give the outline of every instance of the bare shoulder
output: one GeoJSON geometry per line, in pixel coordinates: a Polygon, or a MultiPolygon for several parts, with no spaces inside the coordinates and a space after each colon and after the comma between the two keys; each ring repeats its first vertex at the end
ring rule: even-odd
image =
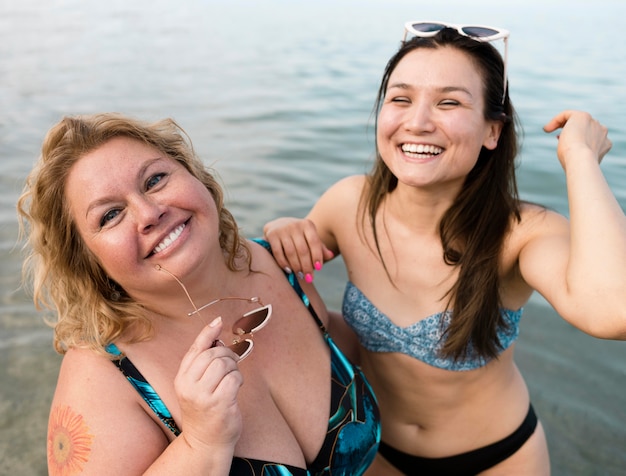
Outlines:
{"type": "Polygon", "coordinates": [[[93,390],[96,390],[103,386],[114,386],[124,381],[119,379],[120,373],[112,362],[105,356],[97,354],[91,350],[74,348],[68,350],[64,356],[62,362],[56,389],[55,398],[78,401],[89,396],[93,390]]]}
{"type": "Polygon", "coordinates": [[[133,388],[117,368],[107,357],[86,349],[70,349],[63,359],[48,422],[48,467],[51,475],[67,474],[68,468],[74,468],[76,473],[99,474],[106,468],[109,473],[120,474],[132,467],[138,473],[149,465],[167,445],[168,441],[158,426],[139,404],[133,388]]]}
{"type": "Polygon", "coordinates": [[[521,212],[521,220],[514,223],[506,241],[503,258],[503,263],[506,268],[513,266],[518,267],[524,280],[535,289],[541,276],[549,272],[554,272],[565,262],[569,249],[570,229],[568,219],[555,211],[533,204],[524,203],[521,212]]]}
{"type": "MultiPolygon", "coordinates": [[[[276,290],[283,288],[287,294],[295,299],[301,300],[293,291],[287,279],[283,270],[279,268],[272,256],[264,247],[255,242],[249,242],[253,259],[252,269],[259,271],[274,283],[266,288],[266,292],[277,292],[276,290]],[[285,286],[276,286],[281,280],[285,286]]],[[[313,306],[318,316],[324,325],[328,325],[328,311],[318,291],[313,283],[307,283],[304,279],[299,279],[298,284],[313,306]]]]}
{"type": "Polygon", "coordinates": [[[362,190],[367,183],[367,177],[364,175],[354,175],[343,178],[330,187],[329,192],[336,193],[349,193],[354,196],[359,197],[362,190]]]}
{"type": "Polygon", "coordinates": [[[511,240],[521,246],[537,238],[552,236],[562,236],[569,233],[569,222],[567,218],[555,211],[536,204],[528,203],[523,203],[521,210],[521,220],[513,225],[510,236],[511,240]]]}
{"type": "Polygon", "coordinates": [[[363,189],[366,185],[367,179],[365,175],[354,175],[342,179],[334,184],[327,190],[309,213],[308,218],[312,219],[317,225],[324,229],[325,225],[334,232],[346,224],[345,216],[356,216],[356,213],[363,189]]]}
{"type": "Polygon", "coordinates": [[[352,175],[344,178],[335,183],[324,193],[320,200],[321,203],[332,204],[333,207],[340,206],[347,203],[358,202],[362,191],[367,182],[367,179],[365,175],[352,175]]]}

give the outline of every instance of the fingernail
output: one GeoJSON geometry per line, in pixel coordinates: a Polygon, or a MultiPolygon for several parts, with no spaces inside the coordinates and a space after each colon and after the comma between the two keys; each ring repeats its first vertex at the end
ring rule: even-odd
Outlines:
{"type": "Polygon", "coordinates": [[[322,268],[322,263],[318,261],[316,261],[314,266],[317,271],[320,271],[322,268]]]}
{"type": "Polygon", "coordinates": [[[305,281],[308,283],[314,282],[313,281],[313,276],[309,273],[307,273],[305,277],[305,281]]]}
{"type": "Polygon", "coordinates": [[[292,274],[293,271],[287,266],[283,268],[286,273],[288,274],[292,274]]]}
{"type": "Polygon", "coordinates": [[[304,277],[304,273],[300,271],[297,274],[297,275],[299,279],[303,279],[304,277]]]}
{"type": "Polygon", "coordinates": [[[335,256],[333,252],[329,250],[330,252],[331,257],[334,257],[335,256]]]}
{"type": "Polygon", "coordinates": [[[209,327],[214,327],[218,326],[221,322],[222,319],[221,316],[217,316],[209,325],[209,327]]]}

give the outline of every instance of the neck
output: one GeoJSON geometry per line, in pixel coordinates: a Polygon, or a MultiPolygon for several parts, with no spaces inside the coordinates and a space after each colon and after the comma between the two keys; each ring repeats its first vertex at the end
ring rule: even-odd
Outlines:
{"type": "Polygon", "coordinates": [[[388,195],[383,205],[384,213],[397,222],[418,232],[438,235],[439,231],[439,224],[442,217],[452,204],[452,200],[449,193],[435,193],[419,188],[400,185],[388,195]]]}
{"type": "MultiPolygon", "coordinates": [[[[189,315],[208,303],[230,296],[240,296],[243,281],[248,274],[247,271],[231,271],[221,259],[210,264],[196,264],[191,271],[186,272],[179,269],[173,270],[164,265],[156,264],[154,272],[157,279],[155,285],[140,295],[132,296],[139,302],[143,303],[148,310],[161,316],[184,321],[198,317],[197,313],[189,315]]],[[[199,312],[200,316],[206,317],[211,312],[199,312]]]]}

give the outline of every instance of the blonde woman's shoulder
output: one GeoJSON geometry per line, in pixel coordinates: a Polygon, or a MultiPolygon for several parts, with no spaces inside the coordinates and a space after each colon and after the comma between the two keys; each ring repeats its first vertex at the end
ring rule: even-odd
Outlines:
{"type": "Polygon", "coordinates": [[[102,468],[107,468],[113,475],[125,471],[140,473],[168,446],[168,440],[130,383],[107,356],[87,349],[70,349],[64,355],[55,393],[51,407],[48,426],[48,463],[51,475],[64,474],[63,468],[68,462],[68,458],[74,458],[72,466],[77,465],[88,474],[100,474],[102,468]]]}

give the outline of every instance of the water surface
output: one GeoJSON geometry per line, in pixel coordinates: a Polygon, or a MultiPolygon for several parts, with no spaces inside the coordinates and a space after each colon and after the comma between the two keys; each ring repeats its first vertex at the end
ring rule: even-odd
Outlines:
{"type": "MultiPolygon", "coordinates": [[[[525,137],[519,172],[521,195],[568,214],[563,174],[555,155],[556,138],[541,131],[542,125],[563,108],[588,109],[609,126],[614,146],[602,167],[622,206],[626,205],[626,51],[623,38],[624,2],[605,0],[592,2],[498,1],[329,1],[270,0],[262,2],[191,0],[176,3],[164,0],[88,2],[77,0],[0,0],[0,304],[0,474],[45,475],[45,423],[60,359],[51,349],[51,333],[19,284],[20,265],[15,204],[24,179],[36,159],[44,132],[65,114],[117,111],[146,119],[173,117],[188,131],[200,156],[217,170],[226,186],[228,203],[247,236],[258,236],[265,222],[279,215],[303,215],[326,188],[343,176],[368,170],[372,154],[372,105],[385,62],[399,44],[405,20],[434,19],[501,26],[510,30],[509,70],[512,97],[524,125],[525,137]]],[[[527,380],[534,405],[546,428],[555,475],[626,475],[626,343],[594,339],[573,329],[536,297],[523,318],[516,359],[527,380]]],[[[339,308],[345,276],[340,263],[333,263],[315,278],[330,307],[339,308]]]]}

